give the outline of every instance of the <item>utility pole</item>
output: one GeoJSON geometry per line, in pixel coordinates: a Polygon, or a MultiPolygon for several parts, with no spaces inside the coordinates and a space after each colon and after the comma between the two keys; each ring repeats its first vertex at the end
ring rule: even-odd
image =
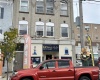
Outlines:
{"type": "Polygon", "coordinates": [[[84,31],[83,22],[83,17],[82,4],[82,0],[79,0],[79,8],[80,20],[80,37],[81,45],[81,49],[84,48],[85,44],[84,40],[84,36],[83,31],[84,31]]]}

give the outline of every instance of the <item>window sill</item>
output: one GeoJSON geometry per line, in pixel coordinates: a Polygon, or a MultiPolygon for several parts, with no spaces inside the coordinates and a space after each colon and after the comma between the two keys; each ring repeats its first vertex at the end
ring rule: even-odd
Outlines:
{"type": "Polygon", "coordinates": [[[70,17],[67,15],[60,15],[60,17],[70,17]]]}
{"type": "Polygon", "coordinates": [[[54,38],[54,36],[45,36],[47,37],[54,38]]]}
{"type": "Polygon", "coordinates": [[[48,15],[54,15],[54,12],[53,14],[45,13],[37,13],[38,12],[34,13],[37,14],[48,15]]]}
{"type": "Polygon", "coordinates": [[[68,39],[70,37],[62,37],[59,39],[68,39]]]}
{"type": "Polygon", "coordinates": [[[19,11],[19,13],[25,13],[29,14],[29,12],[19,11]]]}

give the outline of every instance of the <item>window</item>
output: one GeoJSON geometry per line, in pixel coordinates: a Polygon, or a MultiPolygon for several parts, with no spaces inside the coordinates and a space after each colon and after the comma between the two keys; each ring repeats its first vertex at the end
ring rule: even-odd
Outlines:
{"type": "Polygon", "coordinates": [[[55,68],[55,61],[49,61],[43,64],[44,69],[48,69],[55,68]]]}
{"type": "Polygon", "coordinates": [[[4,8],[0,8],[0,19],[3,19],[4,13],[4,8]]]}
{"type": "Polygon", "coordinates": [[[80,38],[80,34],[77,34],[78,38],[80,38]]]}
{"type": "Polygon", "coordinates": [[[47,32],[47,36],[54,36],[54,23],[49,22],[47,23],[46,24],[47,32]]]}
{"type": "Polygon", "coordinates": [[[68,37],[68,24],[61,24],[61,37],[68,37]]]}
{"type": "Polygon", "coordinates": [[[20,3],[20,11],[24,12],[28,12],[29,10],[29,1],[27,0],[21,0],[20,3]]]}
{"type": "Polygon", "coordinates": [[[36,35],[40,37],[44,36],[43,35],[44,29],[44,23],[42,22],[36,22],[36,35]]]}
{"type": "Polygon", "coordinates": [[[54,7],[53,9],[54,5],[54,0],[46,0],[46,14],[54,14],[54,7]]]}
{"type": "Polygon", "coordinates": [[[68,14],[68,3],[61,2],[60,5],[60,15],[67,16],[68,14]]]}
{"type": "Polygon", "coordinates": [[[2,27],[0,27],[0,34],[2,34],[2,27]]]}
{"type": "Polygon", "coordinates": [[[98,37],[95,38],[98,39],[98,37]]]}
{"type": "Polygon", "coordinates": [[[2,29],[0,29],[0,33],[2,34],[2,29]]]}
{"type": "Polygon", "coordinates": [[[58,61],[58,67],[60,68],[64,68],[69,67],[69,61],[65,60],[62,60],[58,61]]]}
{"type": "Polygon", "coordinates": [[[28,22],[26,21],[19,21],[19,35],[23,35],[28,34],[28,22]]]}
{"type": "Polygon", "coordinates": [[[44,1],[42,0],[37,0],[36,3],[36,13],[44,13],[44,1]]]}
{"type": "Polygon", "coordinates": [[[90,27],[89,26],[85,26],[85,30],[88,31],[89,31],[90,27]]]}

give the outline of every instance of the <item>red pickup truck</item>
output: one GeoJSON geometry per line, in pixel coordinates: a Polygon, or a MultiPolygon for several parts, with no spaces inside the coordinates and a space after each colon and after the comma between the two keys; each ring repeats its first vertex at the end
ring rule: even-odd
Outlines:
{"type": "Polygon", "coordinates": [[[97,67],[74,67],[71,60],[61,59],[53,59],[51,60],[47,60],[41,63],[37,66],[36,67],[31,69],[21,70],[16,72],[12,75],[11,80],[98,80],[99,76],[99,68],[97,67]]]}

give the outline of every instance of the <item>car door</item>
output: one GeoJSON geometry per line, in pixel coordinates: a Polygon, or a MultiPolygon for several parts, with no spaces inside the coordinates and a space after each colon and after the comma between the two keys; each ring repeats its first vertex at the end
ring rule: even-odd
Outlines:
{"type": "Polygon", "coordinates": [[[38,76],[38,80],[55,80],[55,78],[57,75],[55,71],[56,67],[56,61],[54,60],[55,61],[50,61],[46,62],[41,65],[43,68],[44,69],[41,69],[37,72],[38,76]]]}
{"type": "Polygon", "coordinates": [[[57,74],[58,79],[56,80],[74,80],[74,68],[71,68],[70,65],[69,60],[58,60],[58,69],[56,69],[56,71],[58,75],[57,74]]]}

